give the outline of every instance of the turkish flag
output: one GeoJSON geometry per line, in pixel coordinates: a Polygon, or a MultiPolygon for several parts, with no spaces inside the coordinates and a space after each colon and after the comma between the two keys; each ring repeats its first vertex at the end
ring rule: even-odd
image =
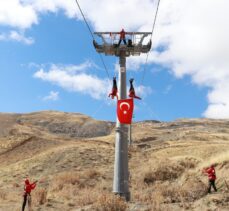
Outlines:
{"type": "Polygon", "coordinates": [[[117,114],[119,122],[123,124],[131,124],[132,120],[133,113],[134,107],[134,103],[133,99],[126,99],[122,100],[118,100],[117,105],[117,114]]]}

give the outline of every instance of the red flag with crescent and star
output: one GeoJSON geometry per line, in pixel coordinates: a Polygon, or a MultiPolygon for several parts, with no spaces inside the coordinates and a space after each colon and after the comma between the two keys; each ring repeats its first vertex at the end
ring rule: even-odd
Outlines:
{"type": "Polygon", "coordinates": [[[132,98],[130,99],[118,100],[117,105],[117,114],[119,122],[123,124],[131,124],[132,120],[133,113],[134,107],[134,102],[132,98]]]}

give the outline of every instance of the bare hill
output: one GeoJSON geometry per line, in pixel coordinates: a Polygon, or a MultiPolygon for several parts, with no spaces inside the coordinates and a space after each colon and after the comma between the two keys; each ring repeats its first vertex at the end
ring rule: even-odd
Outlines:
{"type": "Polygon", "coordinates": [[[181,119],[171,122],[146,121],[133,124],[133,144],[129,150],[130,182],[131,202],[126,203],[112,195],[112,187],[114,152],[114,123],[96,120],[84,115],[50,111],[25,114],[0,114],[0,211],[13,211],[20,210],[22,198],[23,180],[27,174],[33,180],[39,179],[38,188],[32,193],[34,210],[50,211],[91,210],[184,210],[228,210],[229,204],[229,120],[193,119],[181,119]],[[202,174],[202,169],[212,163],[216,164],[218,192],[210,195],[206,194],[207,177],[202,174]]]}
{"type": "Polygon", "coordinates": [[[0,135],[5,135],[10,132],[13,133],[15,127],[19,125],[32,128],[31,129],[35,128],[41,131],[50,132],[48,133],[61,135],[69,137],[94,137],[108,135],[114,127],[114,123],[110,122],[100,121],[95,120],[85,115],[78,113],[70,113],[50,111],[44,111],[42,112],[37,112],[26,114],[0,114],[0,124],[1,126],[0,135]]]}

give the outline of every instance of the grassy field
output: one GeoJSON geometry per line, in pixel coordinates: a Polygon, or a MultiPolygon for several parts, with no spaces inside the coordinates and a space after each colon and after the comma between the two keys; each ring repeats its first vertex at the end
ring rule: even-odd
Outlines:
{"type": "Polygon", "coordinates": [[[133,144],[129,149],[130,189],[131,193],[131,201],[127,203],[112,194],[112,186],[113,176],[115,124],[111,122],[98,121],[83,115],[48,111],[28,114],[0,114],[0,211],[21,211],[23,188],[23,181],[26,176],[39,181],[36,189],[32,193],[33,211],[64,211],[87,210],[110,211],[134,210],[138,211],[161,210],[229,210],[229,120],[193,119],[182,119],[172,122],[162,122],[150,121],[133,123],[133,144]],[[208,184],[207,177],[202,174],[202,169],[213,163],[216,165],[217,179],[216,185],[220,191],[208,195],[206,189],[208,184]]]}

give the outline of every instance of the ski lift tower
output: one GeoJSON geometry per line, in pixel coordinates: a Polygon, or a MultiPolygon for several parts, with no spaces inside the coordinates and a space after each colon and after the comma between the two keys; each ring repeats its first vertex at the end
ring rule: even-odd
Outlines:
{"type": "MultiPolygon", "coordinates": [[[[138,56],[142,53],[148,53],[151,48],[151,39],[147,44],[143,44],[144,39],[152,33],[148,32],[126,32],[126,37],[127,45],[122,45],[118,46],[120,32],[95,32],[94,34],[101,38],[103,44],[98,44],[94,39],[93,43],[95,48],[98,53],[103,53],[106,55],[116,56],[119,57],[119,61],[120,67],[119,72],[118,93],[119,99],[127,99],[126,76],[126,57],[133,56],[138,56]]],[[[115,152],[114,174],[113,187],[113,192],[123,197],[128,201],[130,200],[129,183],[128,157],[128,126],[119,122],[117,117],[116,124],[115,152]]]]}

